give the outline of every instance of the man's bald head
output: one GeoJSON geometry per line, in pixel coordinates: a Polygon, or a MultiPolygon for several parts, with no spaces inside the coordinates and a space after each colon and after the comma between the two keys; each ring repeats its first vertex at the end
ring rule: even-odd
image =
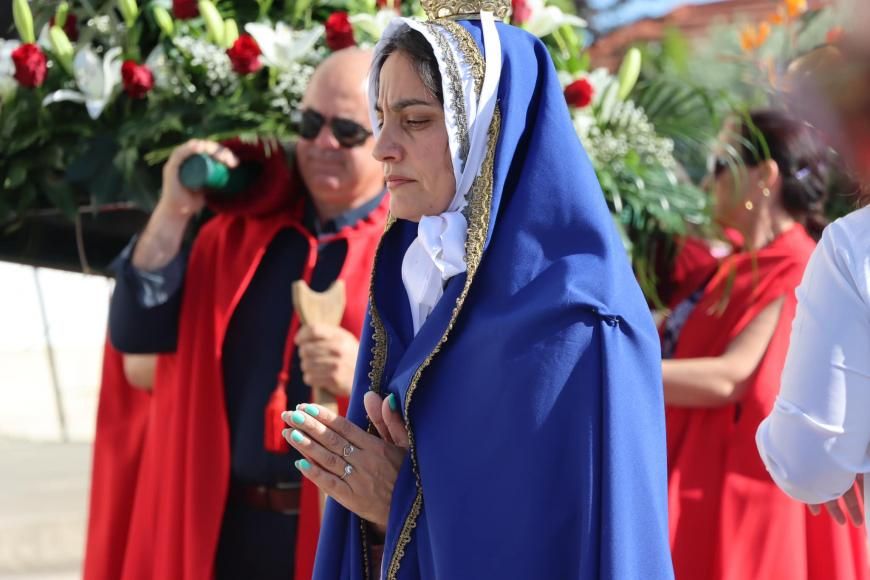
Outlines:
{"type": "Polygon", "coordinates": [[[372,52],[353,47],[334,52],[316,68],[302,98],[302,108],[311,107],[326,116],[339,116],[356,122],[370,129],[366,83],[372,62],[372,52]]]}
{"type": "Polygon", "coordinates": [[[381,165],[373,159],[372,152],[374,139],[370,137],[359,147],[345,148],[340,145],[331,130],[331,121],[337,118],[352,121],[371,131],[371,125],[368,112],[366,80],[372,61],[372,52],[353,47],[335,52],[322,62],[314,72],[302,100],[302,110],[316,112],[326,120],[318,135],[310,139],[300,139],[297,148],[299,169],[322,219],[330,219],[371,199],[383,190],[383,175],[381,165]]]}
{"type": "Polygon", "coordinates": [[[336,51],[319,64],[310,80],[302,101],[303,107],[309,104],[315,104],[328,96],[342,100],[353,101],[362,107],[362,113],[367,119],[367,95],[366,80],[372,61],[372,52],[355,47],[336,51]]]}

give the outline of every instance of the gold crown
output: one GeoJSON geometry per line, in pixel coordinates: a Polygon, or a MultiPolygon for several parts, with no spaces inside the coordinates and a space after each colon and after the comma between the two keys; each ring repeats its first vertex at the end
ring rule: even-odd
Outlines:
{"type": "Polygon", "coordinates": [[[511,12],[511,0],[422,0],[422,7],[430,20],[434,20],[446,18],[457,19],[472,17],[478,17],[481,11],[490,11],[497,18],[507,22],[511,12]]]}

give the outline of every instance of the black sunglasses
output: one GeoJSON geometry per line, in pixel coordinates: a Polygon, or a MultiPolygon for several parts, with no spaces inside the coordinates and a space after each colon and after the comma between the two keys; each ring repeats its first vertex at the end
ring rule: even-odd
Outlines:
{"type": "MultiPolygon", "coordinates": [[[[329,120],[328,124],[332,133],[340,145],[345,148],[352,148],[362,145],[373,133],[358,123],[344,118],[335,117],[329,120]]],[[[301,115],[299,133],[300,137],[307,140],[315,139],[327,122],[326,118],[318,112],[312,109],[304,109],[301,115]]]]}

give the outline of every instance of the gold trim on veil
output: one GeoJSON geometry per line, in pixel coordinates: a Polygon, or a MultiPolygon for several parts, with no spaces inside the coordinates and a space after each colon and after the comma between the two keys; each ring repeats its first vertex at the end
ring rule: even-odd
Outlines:
{"type": "Polygon", "coordinates": [[[465,19],[479,17],[480,12],[485,11],[492,12],[495,17],[504,21],[508,21],[512,8],[511,2],[505,2],[501,0],[422,0],[423,9],[430,20],[450,19],[465,19]]]}
{"type": "MultiPolygon", "coordinates": [[[[465,246],[467,273],[463,289],[457,298],[449,321],[439,341],[417,369],[409,385],[405,399],[404,416],[410,443],[409,451],[416,480],[417,492],[409,513],[402,525],[398,541],[387,570],[386,579],[396,580],[408,544],[422,509],[423,494],[412,425],[409,418],[411,402],[424,372],[446,343],[461,311],[482,259],[484,246],[488,238],[493,192],[495,154],[500,130],[501,118],[500,109],[496,107],[487,134],[487,150],[481,167],[473,183],[465,213],[468,223],[467,237],[465,246]]],[[[484,59],[472,36],[464,27],[450,20],[440,19],[426,24],[441,44],[442,39],[446,44],[448,35],[456,42],[466,63],[470,66],[474,78],[476,91],[479,96],[482,87],[485,69],[484,59]]],[[[374,273],[370,290],[370,309],[374,343],[369,375],[372,390],[380,394],[387,355],[386,332],[376,306],[374,278],[374,273]]],[[[451,56],[447,56],[446,70],[441,71],[449,83],[460,87],[459,73],[451,56]]],[[[364,562],[368,563],[368,550],[364,524],[362,522],[364,562]]],[[[464,119],[462,125],[466,134],[460,137],[460,142],[465,143],[469,140],[467,124],[464,119]]],[[[491,9],[478,3],[474,5],[476,11],[491,9]]],[[[385,231],[389,231],[395,220],[390,218],[385,231]]],[[[380,251],[380,247],[375,257],[375,271],[380,251]]],[[[461,92],[454,92],[454,96],[462,99],[461,92]]],[[[364,574],[369,577],[368,566],[364,574]]],[[[453,55],[448,49],[444,54],[453,55]]]]}

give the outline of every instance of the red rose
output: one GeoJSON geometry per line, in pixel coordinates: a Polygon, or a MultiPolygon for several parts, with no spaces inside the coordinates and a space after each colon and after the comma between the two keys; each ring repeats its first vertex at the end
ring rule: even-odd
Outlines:
{"type": "Polygon", "coordinates": [[[531,16],[531,10],[526,0],[512,0],[512,12],[511,23],[518,26],[523,24],[528,21],[531,16]]]}
{"type": "Polygon", "coordinates": [[[592,101],[594,94],[594,89],[587,79],[581,78],[568,85],[564,91],[565,99],[570,106],[577,108],[582,108],[588,106],[592,101]]]}
{"type": "MultiPolygon", "coordinates": [[[[78,36],[77,17],[73,14],[68,14],[64,24],[63,29],[70,41],[74,42],[78,40],[78,36]]],[[[54,27],[55,23],[55,16],[51,17],[49,25],[54,27]]]]}
{"type": "Polygon", "coordinates": [[[173,15],[179,19],[190,19],[199,16],[199,12],[197,2],[196,0],[173,0],[172,7],[173,15]]]}
{"type": "Polygon", "coordinates": [[[253,73],[261,69],[262,64],[259,58],[261,51],[257,43],[254,38],[247,34],[241,34],[231,48],[226,51],[231,61],[233,69],[237,73],[243,75],[253,73]]]}
{"type": "Polygon", "coordinates": [[[326,34],[326,45],[333,51],[337,51],[352,46],[356,44],[353,33],[353,30],[349,20],[347,12],[339,11],[331,14],[325,22],[326,34]]]}
{"type": "Polygon", "coordinates": [[[41,86],[44,82],[47,70],[47,64],[45,55],[37,45],[32,43],[23,44],[10,53],[15,66],[15,78],[22,86],[32,88],[41,86]]]}
{"type": "Polygon", "coordinates": [[[143,65],[138,65],[134,60],[126,60],[123,64],[121,70],[124,91],[132,98],[141,98],[153,88],[154,83],[153,74],[147,66],[143,65]]]}

